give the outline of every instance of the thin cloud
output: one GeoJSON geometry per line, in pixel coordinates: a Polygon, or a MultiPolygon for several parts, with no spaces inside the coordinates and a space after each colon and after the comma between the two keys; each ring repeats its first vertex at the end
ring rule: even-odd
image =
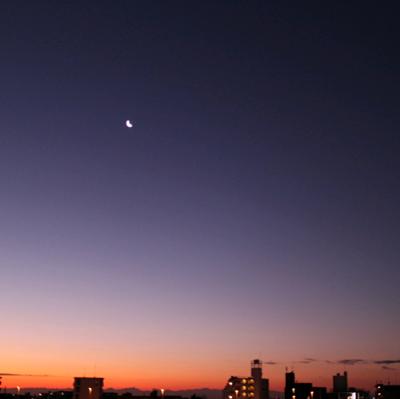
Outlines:
{"type": "Polygon", "coordinates": [[[315,363],[313,362],[318,362],[318,360],[313,358],[306,358],[304,360],[297,362],[299,363],[306,364],[315,363]]]}
{"type": "Polygon", "coordinates": [[[388,371],[397,371],[397,369],[392,367],[386,366],[385,365],[381,367],[383,368],[381,369],[388,371]]]}
{"type": "Polygon", "coordinates": [[[0,372],[0,376],[15,377],[52,377],[51,375],[43,374],[33,374],[15,373],[11,373],[3,372],[5,373],[0,372]]]}
{"type": "MultiPolygon", "coordinates": [[[[293,361],[292,360],[292,364],[296,363],[297,364],[308,364],[316,362],[320,362],[328,364],[337,364],[341,365],[350,366],[368,364],[372,364],[385,366],[394,365],[400,364],[400,359],[392,359],[374,360],[370,359],[352,358],[336,360],[321,360],[313,358],[304,358],[303,360],[293,361]]],[[[264,362],[270,364],[277,364],[279,363],[273,362],[264,362]]],[[[390,368],[386,369],[390,371],[390,368]]]]}
{"type": "Polygon", "coordinates": [[[349,365],[364,364],[368,362],[364,359],[343,359],[336,362],[339,364],[345,365],[349,365]]]}
{"type": "Polygon", "coordinates": [[[312,358],[305,358],[302,360],[293,361],[290,363],[304,364],[308,364],[316,362],[319,362],[319,360],[312,358]]]}
{"type": "Polygon", "coordinates": [[[265,361],[262,363],[269,365],[277,365],[278,363],[274,361],[265,361]]]}
{"type": "Polygon", "coordinates": [[[379,365],[380,364],[388,365],[389,364],[400,364],[400,360],[396,360],[398,359],[394,360],[378,360],[374,361],[374,363],[379,365]]]}

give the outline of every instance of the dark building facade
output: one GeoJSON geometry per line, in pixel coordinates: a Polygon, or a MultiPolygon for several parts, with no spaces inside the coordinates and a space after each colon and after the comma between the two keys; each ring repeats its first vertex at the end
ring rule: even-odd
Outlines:
{"type": "Polygon", "coordinates": [[[328,397],[328,395],[327,388],[323,387],[313,387],[311,393],[312,391],[312,395],[310,395],[310,399],[327,399],[328,397]]]}
{"type": "Polygon", "coordinates": [[[377,384],[379,385],[376,385],[376,393],[375,397],[378,399],[399,399],[400,397],[400,385],[381,384],[377,384]]]}
{"type": "Polygon", "coordinates": [[[104,379],[95,377],[75,377],[74,381],[73,390],[73,399],[101,399],[103,392],[103,383],[104,379]]]}
{"type": "Polygon", "coordinates": [[[348,391],[348,376],[346,370],[341,376],[340,372],[333,376],[333,392],[337,393],[346,392],[348,391]]]}
{"type": "Polygon", "coordinates": [[[322,387],[313,387],[312,383],[304,383],[296,382],[295,374],[292,370],[292,372],[287,372],[285,376],[285,399],[327,399],[328,395],[327,393],[327,389],[322,387]]]}

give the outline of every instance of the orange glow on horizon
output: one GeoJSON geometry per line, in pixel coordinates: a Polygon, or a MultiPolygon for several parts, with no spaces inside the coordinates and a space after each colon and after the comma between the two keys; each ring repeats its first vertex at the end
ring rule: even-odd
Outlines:
{"type": "MultiPolygon", "coordinates": [[[[166,390],[196,389],[205,388],[222,390],[230,376],[235,374],[247,377],[250,373],[243,372],[231,373],[221,370],[197,370],[193,373],[189,371],[175,373],[173,369],[169,370],[159,370],[145,373],[142,369],[140,373],[135,368],[124,372],[121,370],[97,373],[95,375],[105,378],[105,389],[115,388],[113,389],[134,388],[145,391],[162,387],[166,390]]],[[[4,375],[2,379],[2,388],[13,389],[20,385],[22,393],[32,388],[64,389],[68,390],[72,389],[73,381],[73,376],[44,376],[4,375]]],[[[336,371],[340,371],[338,366],[327,367],[322,377],[316,378],[312,376],[321,375],[320,365],[309,365],[305,367],[296,367],[296,378],[301,382],[311,382],[316,386],[325,386],[331,390],[332,376],[336,371]]],[[[372,389],[375,380],[381,377],[377,369],[371,366],[360,369],[349,368],[349,383],[354,387],[372,389]]],[[[270,389],[280,391],[284,390],[284,369],[280,367],[264,367],[264,377],[270,379],[270,389]]],[[[94,376],[94,373],[76,373],[75,376],[94,376]]]]}

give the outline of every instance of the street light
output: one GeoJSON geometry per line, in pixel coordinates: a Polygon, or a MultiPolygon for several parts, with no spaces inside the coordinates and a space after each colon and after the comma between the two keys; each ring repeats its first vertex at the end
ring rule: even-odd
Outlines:
{"type": "Polygon", "coordinates": [[[161,394],[161,398],[164,399],[164,397],[165,389],[161,388],[160,390],[161,394]]]}

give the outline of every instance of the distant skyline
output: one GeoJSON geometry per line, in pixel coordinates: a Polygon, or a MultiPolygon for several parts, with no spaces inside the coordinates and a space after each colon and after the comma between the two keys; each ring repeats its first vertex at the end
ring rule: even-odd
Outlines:
{"type": "Polygon", "coordinates": [[[273,389],[282,389],[285,366],[294,367],[299,379],[330,387],[333,374],[348,369],[350,385],[371,388],[377,380],[400,382],[399,346],[400,326],[400,192],[399,33],[397,13],[389,4],[293,2],[283,5],[270,2],[226,1],[87,1],[83,2],[14,0],[0,3],[1,88],[0,93],[0,312],[0,372],[56,377],[3,377],[3,385],[69,387],[72,376],[97,374],[105,377],[106,386],[166,387],[171,389],[197,387],[221,388],[230,375],[247,374],[251,358],[279,363],[263,367],[273,389]],[[338,364],[343,359],[368,360],[338,364]]]}
{"type": "MultiPolygon", "coordinates": [[[[328,390],[332,388],[332,378],[335,373],[347,371],[349,375],[349,386],[372,390],[376,383],[380,382],[398,384],[400,380],[400,374],[394,366],[400,365],[400,359],[385,359],[377,360],[357,359],[321,360],[306,358],[301,360],[288,362],[284,365],[274,361],[264,362],[264,377],[270,379],[272,390],[282,391],[284,387],[284,375],[286,370],[294,370],[299,381],[312,383],[316,386],[326,386],[328,390]],[[385,378],[382,378],[382,369],[387,371],[385,378]],[[371,383],[363,383],[369,375],[371,383]],[[315,370],[320,370],[317,375],[315,370]],[[313,365],[318,367],[310,367],[313,365]],[[379,374],[381,378],[377,378],[379,374]]],[[[145,377],[150,370],[134,371],[138,374],[134,377],[126,379],[111,372],[111,378],[105,378],[105,389],[120,389],[133,387],[139,390],[151,390],[155,388],[163,388],[169,390],[200,389],[204,388],[215,389],[221,389],[230,375],[245,376],[249,374],[245,367],[236,367],[241,372],[235,372],[230,367],[231,373],[222,378],[221,382],[211,377],[204,379],[199,378],[200,384],[181,385],[182,378],[178,375],[173,376],[176,385],[166,385],[155,372],[152,379],[145,377]],[[106,380],[117,382],[113,384],[106,380]],[[210,384],[214,380],[214,385],[210,384]]],[[[62,376],[53,374],[39,375],[11,373],[0,373],[3,377],[3,388],[12,389],[19,385],[21,389],[36,388],[48,388],[71,389],[71,383],[74,376],[105,376],[94,371],[90,372],[85,371],[72,376],[62,376]],[[9,382],[8,386],[4,382],[9,382]]],[[[156,369],[157,373],[165,374],[163,369],[156,369]]],[[[205,372],[199,369],[199,373],[205,372]]]]}

